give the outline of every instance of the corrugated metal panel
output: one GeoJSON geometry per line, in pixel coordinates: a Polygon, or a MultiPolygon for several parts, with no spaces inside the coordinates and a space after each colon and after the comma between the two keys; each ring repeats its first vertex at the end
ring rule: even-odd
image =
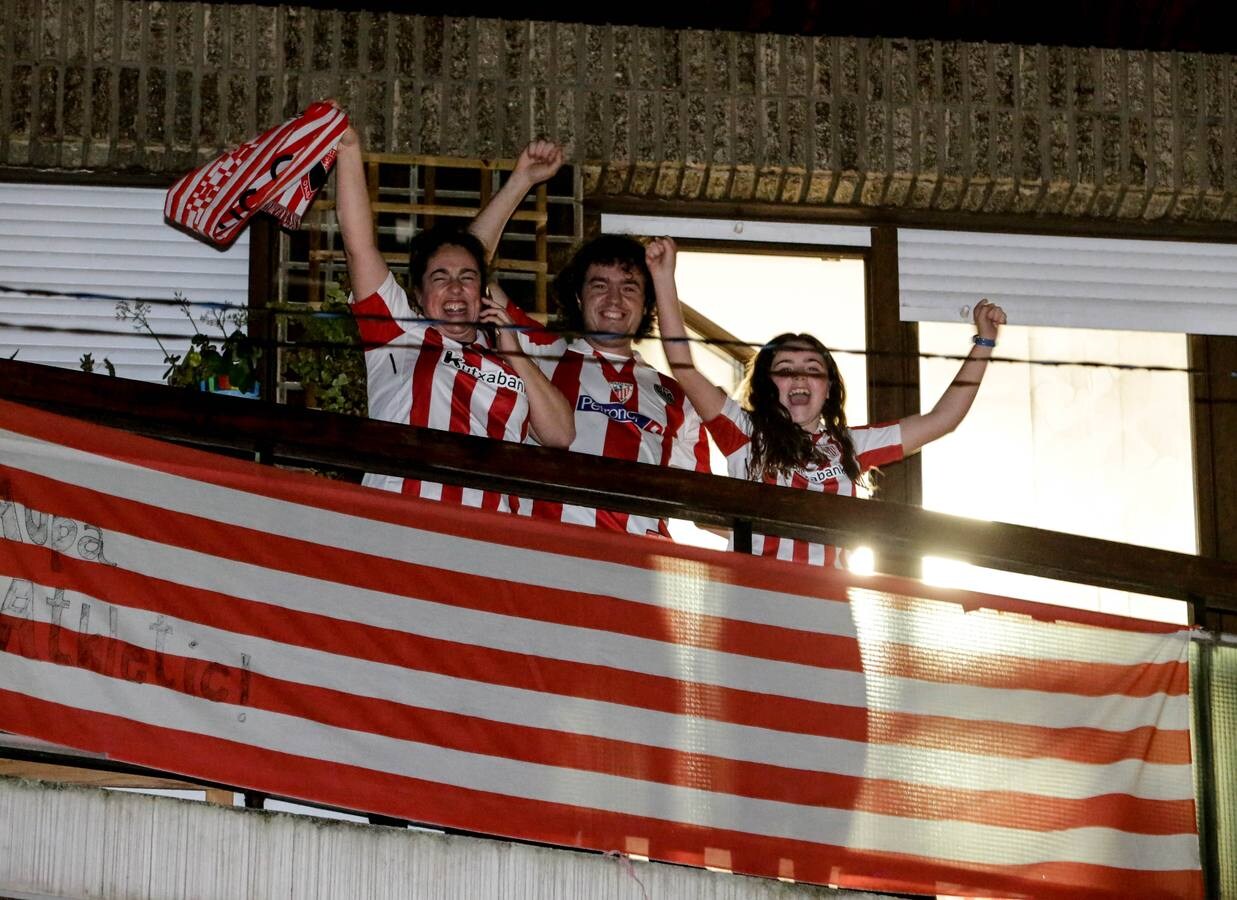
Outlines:
{"type": "MultiPolygon", "coordinates": [[[[245,232],[227,252],[221,252],[163,223],[163,190],[153,189],[0,183],[0,286],[170,301],[177,291],[197,304],[246,304],[248,287],[248,236],[245,232]]],[[[89,351],[100,365],[105,355],[116,365],[119,376],[159,381],[166,367],[156,342],[115,318],[115,299],[50,298],[0,291],[0,355],[7,357],[17,351],[21,360],[77,369],[81,355],[89,351]]],[[[162,335],[169,352],[182,354],[194,329],[177,306],[155,304],[150,315],[152,327],[162,335]]]]}
{"type": "MultiPolygon", "coordinates": [[[[0,822],[6,826],[0,864],[0,895],[15,898],[108,898],[120,900],[193,896],[202,900],[264,900],[275,897],[321,900],[368,898],[375,900],[531,900],[585,897],[594,900],[636,900],[643,898],[692,898],[696,900],[859,900],[877,895],[712,872],[686,867],[485,839],[328,821],[307,817],[214,806],[205,803],[0,778],[0,822]]],[[[614,851],[638,852],[629,845],[614,851]]]]}
{"type": "Polygon", "coordinates": [[[983,296],[1004,305],[1012,324],[1237,335],[1237,245],[1158,241],[899,229],[899,274],[901,294],[901,318],[906,321],[968,322],[970,305],[983,296]]]}
{"type": "Polygon", "coordinates": [[[743,220],[603,214],[601,227],[604,233],[613,233],[742,242],[759,242],[866,248],[870,246],[871,228],[864,226],[849,226],[805,223],[749,221],[743,220]]]}

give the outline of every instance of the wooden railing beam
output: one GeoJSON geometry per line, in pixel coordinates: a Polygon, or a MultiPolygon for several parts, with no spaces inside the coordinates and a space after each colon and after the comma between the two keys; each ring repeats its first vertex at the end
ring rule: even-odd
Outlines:
{"type": "Polygon", "coordinates": [[[865,543],[899,556],[940,555],[1002,570],[1185,600],[1201,595],[1212,609],[1237,612],[1237,563],[1012,525],[965,519],[906,506],[768,486],[750,482],[363,419],[11,361],[0,361],[0,394],[2,398],[150,436],[173,439],[213,449],[246,452],[269,449],[272,460],[482,486],[492,490],[625,511],[680,518],[723,527],[745,519],[754,530],[829,543],[865,543]]]}

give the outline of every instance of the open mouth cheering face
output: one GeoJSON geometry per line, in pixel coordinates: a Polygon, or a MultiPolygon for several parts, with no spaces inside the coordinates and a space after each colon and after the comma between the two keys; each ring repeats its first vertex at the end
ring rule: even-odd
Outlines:
{"type": "Polygon", "coordinates": [[[475,323],[480,315],[480,269],[472,254],[462,246],[445,245],[435,252],[428,262],[420,287],[419,302],[427,317],[436,320],[436,328],[444,335],[463,342],[470,342],[476,338],[475,323]]]}
{"type": "Polygon", "coordinates": [[[771,377],[778,390],[779,399],[783,407],[787,409],[793,422],[809,431],[817,430],[830,387],[825,360],[817,351],[806,349],[787,348],[779,350],[775,353],[770,370],[771,377]]]}

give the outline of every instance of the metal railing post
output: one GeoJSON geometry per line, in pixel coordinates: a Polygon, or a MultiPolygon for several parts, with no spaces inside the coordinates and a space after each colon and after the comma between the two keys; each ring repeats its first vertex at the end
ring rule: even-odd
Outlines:
{"type": "MultiPolygon", "coordinates": [[[[1197,659],[1193,695],[1195,746],[1194,762],[1197,778],[1198,827],[1202,868],[1206,897],[1219,899],[1221,882],[1213,720],[1214,697],[1212,692],[1213,660],[1218,640],[1214,633],[1209,633],[1203,639],[1196,641],[1197,659]]],[[[1204,606],[1201,602],[1192,603],[1196,610],[1204,606]]],[[[1205,627],[1205,621],[1196,620],[1196,624],[1205,627]]]]}

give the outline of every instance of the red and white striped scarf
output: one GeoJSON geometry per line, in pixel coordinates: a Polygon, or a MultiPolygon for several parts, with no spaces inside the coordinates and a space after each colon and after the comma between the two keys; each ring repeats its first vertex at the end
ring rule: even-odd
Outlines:
{"type": "Polygon", "coordinates": [[[301,114],[226,153],[181,178],[167,191],[164,214],[169,221],[220,247],[229,245],[257,211],[271,213],[286,227],[295,229],[317,190],[323,185],[335,159],[337,144],[348,126],[347,113],[328,102],[314,102],[301,114]]]}

